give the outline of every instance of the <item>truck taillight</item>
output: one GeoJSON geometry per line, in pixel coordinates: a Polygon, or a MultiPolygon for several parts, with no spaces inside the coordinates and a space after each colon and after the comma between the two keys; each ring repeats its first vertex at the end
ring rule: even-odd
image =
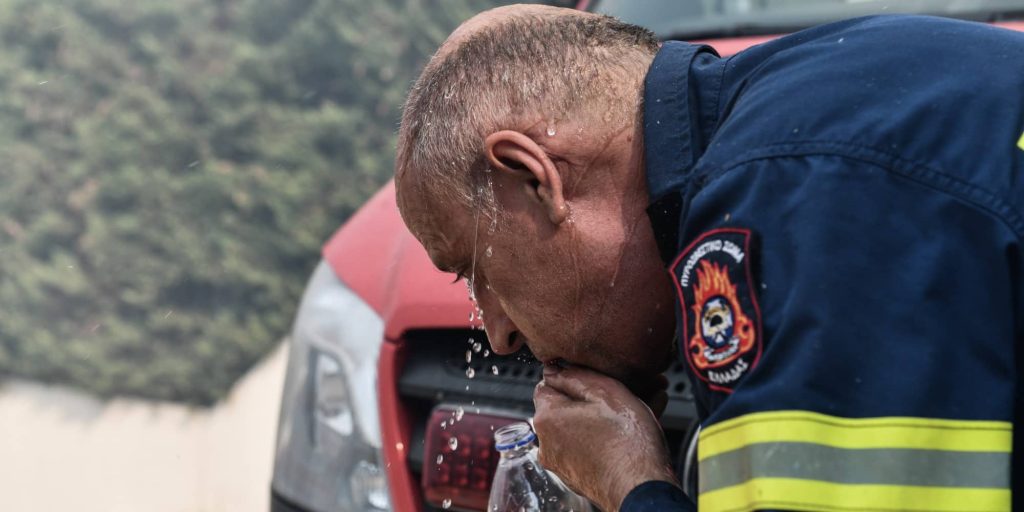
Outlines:
{"type": "Polygon", "coordinates": [[[433,505],[451,509],[484,511],[487,506],[490,487],[500,454],[494,449],[493,433],[497,428],[518,421],[522,421],[523,417],[484,412],[472,406],[440,405],[433,411],[427,425],[425,440],[424,465],[422,473],[422,484],[426,500],[433,505]]]}

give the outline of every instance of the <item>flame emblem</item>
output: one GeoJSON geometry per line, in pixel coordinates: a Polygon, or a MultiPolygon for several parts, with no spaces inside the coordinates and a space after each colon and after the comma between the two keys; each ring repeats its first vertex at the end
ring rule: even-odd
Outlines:
{"type": "Polygon", "coordinates": [[[737,287],[731,282],[727,268],[703,259],[696,271],[697,279],[693,289],[694,334],[688,342],[692,363],[700,370],[725,366],[731,363],[754,347],[756,340],[756,331],[750,318],[744,314],[737,297],[737,287]]]}

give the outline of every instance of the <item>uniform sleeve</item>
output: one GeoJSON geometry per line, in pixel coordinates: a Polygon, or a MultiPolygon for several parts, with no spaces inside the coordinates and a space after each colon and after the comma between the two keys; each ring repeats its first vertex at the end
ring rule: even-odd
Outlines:
{"type": "Polygon", "coordinates": [[[678,486],[662,481],[648,481],[634,488],[623,501],[620,507],[620,512],[696,512],[696,507],[687,497],[678,486]]]}
{"type": "Polygon", "coordinates": [[[760,159],[713,176],[702,191],[694,195],[681,227],[683,252],[675,275],[681,295],[680,342],[699,398],[709,411],[698,444],[700,484],[699,507],[703,510],[817,509],[1008,510],[1015,372],[1016,298],[1020,284],[1018,239],[997,192],[970,186],[936,171],[865,154],[821,155],[760,159]]]}

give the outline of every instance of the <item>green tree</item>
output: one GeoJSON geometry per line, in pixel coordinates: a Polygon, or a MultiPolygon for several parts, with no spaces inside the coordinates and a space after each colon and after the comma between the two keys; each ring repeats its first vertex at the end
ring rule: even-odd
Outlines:
{"type": "Polygon", "coordinates": [[[0,259],[0,374],[75,385],[105,396],[125,394],[209,405],[222,396],[233,382],[287,332],[306,277],[317,262],[320,244],[391,175],[395,128],[404,91],[429,54],[458,22],[496,2],[480,0],[216,0],[135,0],[0,0],[0,259]]]}

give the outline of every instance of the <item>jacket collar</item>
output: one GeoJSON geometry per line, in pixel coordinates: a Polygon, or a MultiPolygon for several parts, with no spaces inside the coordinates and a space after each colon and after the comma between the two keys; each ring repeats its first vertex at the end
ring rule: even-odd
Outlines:
{"type": "Polygon", "coordinates": [[[670,192],[678,190],[685,185],[691,170],[703,152],[714,131],[718,118],[718,100],[721,83],[721,75],[725,62],[708,46],[668,40],[663,44],[648,71],[645,81],[644,104],[644,139],[647,182],[652,203],[670,192]]]}
{"type": "Polygon", "coordinates": [[[645,169],[650,203],[647,210],[663,260],[668,263],[678,251],[678,233],[680,217],[685,209],[686,194],[692,170],[711,139],[718,121],[721,78],[725,63],[709,46],[670,41],[663,44],[647,73],[645,80],[643,125],[645,169]]]}

